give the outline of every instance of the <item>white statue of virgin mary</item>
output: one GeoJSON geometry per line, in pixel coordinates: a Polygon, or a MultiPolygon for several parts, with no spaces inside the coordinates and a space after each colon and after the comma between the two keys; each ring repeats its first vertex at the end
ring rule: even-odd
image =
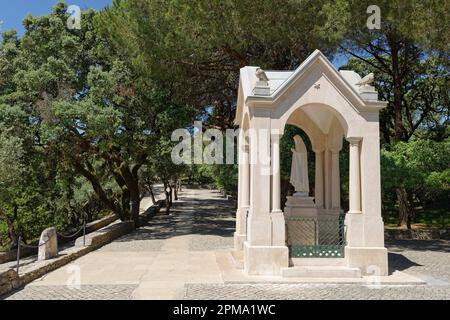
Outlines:
{"type": "Polygon", "coordinates": [[[307,150],[305,145],[302,139],[299,135],[294,136],[295,145],[295,149],[290,149],[293,153],[292,157],[291,170],[290,183],[294,186],[295,190],[295,196],[302,196],[307,197],[309,194],[308,164],[307,155],[307,150]]]}

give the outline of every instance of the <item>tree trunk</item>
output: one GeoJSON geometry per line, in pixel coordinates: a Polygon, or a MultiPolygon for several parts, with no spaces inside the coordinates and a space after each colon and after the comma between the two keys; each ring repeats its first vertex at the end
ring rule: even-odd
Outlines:
{"type": "Polygon", "coordinates": [[[17,246],[18,238],[17,233],[14,227],[14,219],[11,219],[1,207],[0,210],[0,218],[4,221],[6,222],[7,227],[7,231],[9,242],[9,246],[11,249],[16,247],[17,246]]]}
{"type": "Polygon", "coordinates": [[[121,207],[122,217],[121,219],[122,221],[129,220],[130,216],[130,191],[127,185],[125,184],[121,185],[120,184],[122,192],[121,197],[121,207]]]}
{"type": "Polygon", "coordinates": [[[137,170],[140,168],[134,168],[131,170],[124,162],[120,166],[120,172],[122,177],[126,184],[128,190],[129,196],[129,200],[128,207],[122,209],[125,210],[129,209],[130,217],[134,222],[135,226],[137,229],[139,226],[140,197],[140,193],[137,174],[137,170]]]}
{"type": "Polygon", "coordinates": [[[406,224],[407,228],[411,230],[411,212],[408,200],[408,198],[406,190],[404,187],[401,187],[396,189],[397,198],[399,205],[399,220],[398,225],[399,227],[406,224]]]}
{"type": "Polygon", "coordinates": [[[76,171],[77,172],[85,177],[91,184],[95,193],[100,201],[104,204],[119,217],[122,221],[126,219],[120,206],[116,204],[114,200],[110,199],[107,195],[105,191],[102,187],[99,179],[94,172],[92,166],[89,162],[85,162],[88,168],[84,168],[83,164],[78,161],[72,161],[73,164],[76,171]]]}
{"type": "Polygon", "coordinates": [[[175,182],[173,189],[174,193],[174,199],[177,200],[178,200],[178,182],[175,182]]]}
{"type": "Polygon", "coordinates": [[[169,192],[169,196],[170,206],[172,206],[173,202],[173,189],[170,183],[168,183],[169,192]]]}
{"type": "Polygon", "coordinates": [[[166,210],[166,214],[169,214],[170,212],[170,207],[171,205],[170,200],[170,196],[168,191],[168,187],[166,182],[164,182],[164,188],[165,198],[166,210]]]}
{"type": "Polygon", "coordinates": [[[148,189],[151,197],[152,199],[153,204],[156,204],[156,201],[153,190],[152,185],[148,185],[148,189]]]}
{"type": "Polygon", "coordinates": [[[402,111],[403,89],[402,85],[403,81],[401,72],[400,71],[400,62],[399,57],[400,47],[399,40],[395,32],[388,34],[388,40],[391,50],[392,75],[393,85],[393,96],[394,118],[394,137],[395,141],[402,141],[404,138],[403,118],[402,111]]]}
{"type": "Polygon", "coordinates": [[[131,216],[135,224],[135,226],[137,229],[140,225],[139,217],[140,209],[140,197],[139,192],[132,192],[131,195],[131,200],[130,202],[131,206],[130,211],[131,209],[131,216]]]}

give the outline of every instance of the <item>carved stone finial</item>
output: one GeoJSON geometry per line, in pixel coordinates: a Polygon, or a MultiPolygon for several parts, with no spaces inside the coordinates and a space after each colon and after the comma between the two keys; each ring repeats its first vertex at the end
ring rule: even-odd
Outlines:
{"type": "Polygon", "coordinates": [[[270,91],[269,80],[266,74],[262,69],[258,67],[255,72],[255,74],[258,79],[253,90],[253,94],[258,95],[268,96],[270,95],[270,91]]]}
{"type": "Polygon", "coordinates": [[[376,91],[374,86],[372,86],[372,85],[374,81],[374,75],[375,74],[371,73],[364,77],[358,82],[355,84],[359,86],[359,93],[363,100],[377,100],[378,96],[378,94],[376,91]]]}
{"type": "Polygon", "coordinates": [[[265,82],[269,81],[269,80],[264,70],[258,67],[259,68],[257,68],[255,73],[258,79],[258,81],[267,81],[265,82]]]}
{"type": "Polygon", "coordinates": [[[355,84],[359,86],[364,86],[372,84],[374,80],[374,74],[372,73],[370,73],[364,77],[358,82],[355,84]]]}

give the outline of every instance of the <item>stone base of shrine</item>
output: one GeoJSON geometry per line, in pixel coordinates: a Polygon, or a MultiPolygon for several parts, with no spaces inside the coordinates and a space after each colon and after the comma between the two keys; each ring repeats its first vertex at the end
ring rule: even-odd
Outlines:
{"type": "Polygon", "coordinates": [[[300,216],[305,217],[316,217],[318,212],[315,204],[312,197],[304,196],[297,196],[287,196],[287,200],[286,205],[284,211],[286,217],[300,216]]]}
{"type": "Polygon", "coordinates": [[[362,275],[384,276],[388,275],[388,256],[387,249],[383,247],[350,247],[346,246],[345,249],[345,257],[348,267],[355,268],[360,268],[362,275]]]}
{"type": "Polygon", "coordinates": [[[296,266],[288,268],[282,268],[282,277],[289,278],[320,278],[324,279],[329,278],[361,278],[361,270],[358,268],[351,268],[343,266],[296,266]]]}
{"type": "Polygon", "coordinates": [[[281,275],[281,269],[289,267],[289,252],[287,246],[251,246],[248,242],[244,242],[244,272],[248,275],[254,275],[277,276],[281,275]]]}
{"type": "Polygon", "coordinates": [[[238,251],[243,250],[244,244],[244,243],[246,240],[246,235],[244,234],[238,234],[236,231],[234,234],[234,250],[238,251]]]}

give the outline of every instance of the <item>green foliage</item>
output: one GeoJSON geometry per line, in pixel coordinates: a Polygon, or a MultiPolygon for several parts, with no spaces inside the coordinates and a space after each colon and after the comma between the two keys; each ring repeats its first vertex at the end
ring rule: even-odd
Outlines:
{"type": "MultiPolygon", "coordinates": [[[[328,18],[324,24],[317,29],[324,35],[342,43],[342,39],[361,48],[371,40],[379,39],[381,35],[392,32],[396,33],[403,38],[408,38],[430,51],[437,51],[448,54],[450,33],[449,22],[450,3],[436,0],[380,0],[375,3],[369,0],[339,0],[335,1],[328,1],[324,6],[321,13],[328,18]],[[365,12],[370,5],[376,5],[380,8],[381,20],[381,28],[369,30],[366,26],[367,18],[371,15],[365,12]]],[[[377,43],[373,42],[371,47],[366,47],[367,51],[373,50],[377,43]]]]}
{"type": "MultiPolygon", "coordinates": [[[[211,165],[199,165],[191,164],[193,165],[188,165],[187,168],[185,175],[185,183],[189,184],[206,185],[215,183],[214,178],[211,173],[210,169],[211,165]]],[[[237,184],[233,186],[236,192],[236,188],[237,184]]]]}
{"type": "MultiPolygon", "coordinates": [[[[193,119],[204,119],[206,128],[233,129],[239,68],[248,65],[258,65],[266,69],[294,69],[317,47],[331,58],[338,47],[357,58],[350,60],[348,66],[361,74],[374,72],[378,91],[389,104],[380,117],[383,146],[382,158],[383,202],[386,207],[395,202],[394,192],[397,187],[404,187],[414,203],[430,209],[435,205],[448,211],[449,173],[449,131],[448,13],[448,1],[381,1],[382,29],[369,31],[366,27],[368,1],[288,0],[279,5],[263,0],[196,0],[115,0],[112,6],[99,13],[92,10],[82,11],[81,30],[67,30],[67,5],[58,2],[51,14],[39,17],[29,15],[24,20],[25,34],[19,38],[14,30],[3,32],[0,50],[0,247],[13,246],[19,233],[27,240],[36,238],[45,227],[55,226],[60,230],[79,225],[86,213],[90,220],[113,210],[122,220],[137,219],[140,199],[147,185],[160,181],[170,188],[180,179],[201,184],[211,183],[231,193],[237,190],[237,165],[174,165],[171,160],[172,142],[169,137],[174,129],[189,127],[193,119]]],[[[298,133],[305,139],[310,156],[310,178],[315,175],[310,142],[301,130],[287,126],[281,145],[281,172],[283,196],[288,193],[293,136],[298,133]]],[[[347,203],[348,177],[348,151],[345,143],[341,155],[342,204],[347,203]]]]}
{"type": "Polygon", "coordinates": [[[156,84],[143,81],[130,68],[131,61],[122,58],[107,46],[94,27],[93,20],[96,13],[92,10],[82,11],[81,30],[70,30],[66,28],[66,4],[58,3],[50,15],[39,17],[27,16],[24,21],[25,34],[18,39],[13,31],[4,33],[0,57],[0,133],[6,132],[2,139],[10,139],[0,146],[1,153],[13,158],[6,159],[2,169],[7,173],[21,177],[0,192],[11,203],[1,204],[2,219],[8,226],[2,239],[9,238],[8,242],[13,244],[19,232],[26,239],[35,238],[47,225],[54,225],[61,229],[72,226],[79,226],[85,213],[90,220],[107,211],[114,211],[122,220],[137,219],[141,194],[139,182],[139,170],[146,162],[157,163],[157,170],[161,177],[174,178],[171,160],[166,151],[170,147],[162,137],[169,137],[173,129],[186,126],[193,116],[192,108],[173,103],[169,95],[156,84]],[[14,163],[18,168],[25,168],[25,174],[21,174],[9,165],[14,163]],[[16,141],[20,141],[16,154],[11,148],[16,141]],[[22,157],[18,162],[13,156],[22,157]]]}
{"type": "Polygon", "coordinates": [[[209,121],[211,125],[221,128],[232,128],[235,106],[235,96],[238,85],[238,73],[240,68],[246,65],[257,65],[269,69],[290,69],[296,67],[315,49],[320,48],[325,53],[331,55],[336,44],[324,39],[315,30],[315,24],[321,23],[326,16],[317,15],[325,1],[288,0],[279,5],[263,0],[201,0],[197,1],[179,0],[172,1],[136,0],[113,1],[113,5],[96,17],[96,24],[110,43],[121,55],[130,57],[134,70],[150,81],[156,81],[169,90],[172,96],[179,102],[195,105],[199,108],[212,108],[209,121]]]}
{"type": "Polygon", "coordinates": [[[450,155],[450,140],[448,137],[445,141],[439,142],[428,140],[412,140],[408,143],[400,142],[391,147],[382,150],[382,165],[383,189],[387,191],[399,186],[403,186],[425,201],[431,201],[443,196],[448,197],[450,189],[450,168],[448,160],[450,155]]]}
{"type": "Polygon", "coordinates": [[[448,160],[450,156],[450,140],[448,138],[443,141],[423,140],[424,139],[412,140],[407,143],[403,142],[398,143],[392,146],[387,146],[382,150],[381,157],[382,195],[384,212],[386,220],[389,221],[389,213],[397,211],[392,205],[396,203],[394,197],[396,188],[403,188],[407,191],[409,204],[412,208],[411,216],[414,221],[420,221],[419,216],[426,221],[431,223],[434,217],[438,217],[437,222],[445,227],[444,217],[449,215],[450,211],[450,207],[448,201],[450,194],[450,168],[448,160]]]}
{"type": "MultiPolygon", "coordinates": [[[[448,87],[450,83],[450,74],[448,68],[444,67],[441,61],[434,56],[421,59],[410,58],[406,77],[403,82],[403,93],[401,101],[403,110],[400,124],[403,137],[407,142],[411,137],[422,138],[429,138],[435,140],[441,140],[448,136],[447,130],[449,123],[450,116],[448,87]]],[[[393,85],[393,79],[389,73],[381,72],[371,65],[359,59],[353,58],[341,69],[353,70],[362,75],[372,72],[376,74],[375,81],[375,86],[382,100],[389,102],[388,107],[381,111],[380,116],[381,137],[383,143],[389,143],[395,135],[396,128],[393,85]]],[[[376,58],[366,58],[371,63],[376,64],[376,58]]],[[[385,61],[388,66],[392,68],[391,61],[385,61]]]]}

